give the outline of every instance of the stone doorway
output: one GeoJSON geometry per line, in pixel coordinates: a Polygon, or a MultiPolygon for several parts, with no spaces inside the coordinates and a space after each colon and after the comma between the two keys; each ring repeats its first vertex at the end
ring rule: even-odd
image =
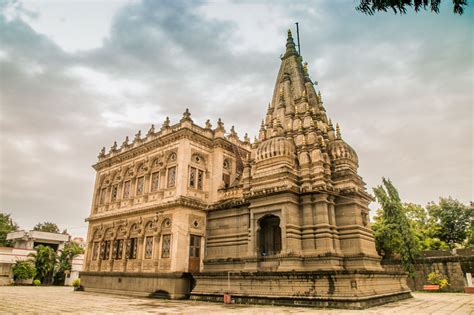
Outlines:
{"type": "Polygon", "coordinates": [[[281,238],[280,217],[273,215],[267,215],[259,220],[258,246],[258,254],[263,257],[273,255],[280,253],[282,245],[281,238]]]}

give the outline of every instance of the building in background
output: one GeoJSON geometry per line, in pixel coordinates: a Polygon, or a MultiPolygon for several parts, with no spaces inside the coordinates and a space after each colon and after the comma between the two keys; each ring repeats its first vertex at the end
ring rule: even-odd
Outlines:
{"type": "Polygon", "coordinates": [[[70,241],[71,236],[67,234],[55,233],[39,231],[32,230],[28,231],[21,230],[17,231],[8,233],[6,240],[12,241],[12,247],[20,249],[34,249],[36,246],[41,245],[48,246],[52,248],[56,251],[61,250],[66,242],[70,241]]]}
{"type": "Polygon", "coordinates": [[[246,134],[241,140],[232,126],[228,134],[220,118],[215,129],[208,120],[203,128],[195,124],[187,109],[179,123],[171,125],[167,118],[159,132],[152,126],[144,136],[139,132],[130,144],[128,136],[120,146],[115,142],[108,153],[103,148],[94,167],[97,172],[89,224],[85,269],[80,275],[85,291],[99,291],[184,298],[189,296],[197,300],[222,300],[224,293],[230,293],[237,302],[306,305],[361,308],[410,297],[405,274],[401,272],[386,272],[381,267],[369,221],[368,206],[372,199],[358,173],[358,158],[355,150],[343,140],[338,126],[334,127],[324,108],[321,94],[316,92],[313,83],[289,32],[271,102],[257,138],[252,143],[246,134]]]}
{"type": "Polygon", "coordinates": [[[11,232],[7,234],[6,240],[11,241],[13,247],[0,247],[0,285],[7,285],[13,283],[12,267],[17,261],[29,259],[29,255],[36,252],[34,248],[39,245],[43,245],[51,247],[56,251],[58,251],[63,248],[64,244],[70,240],[70,236],[66,234],[62,234],[30,230],[30,231],[21,230],[19,231],[11,232]]]}

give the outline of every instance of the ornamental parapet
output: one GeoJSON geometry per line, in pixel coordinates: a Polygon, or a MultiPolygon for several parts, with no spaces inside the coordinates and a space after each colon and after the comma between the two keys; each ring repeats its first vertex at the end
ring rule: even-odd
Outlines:
{"type": "Polygon", "coordinates": [[[187,130],[206,139],[211,140],[222,139],[230,145],[234,145],[248,151],[251,151],[251,141],[246,133],[243,140],[240,140],[232,125],[231,131],[226,134],[222,120],[218,119],[217,128],[213,129],[211,123],[207,121],[204,128],[194,123],[190,118],[190,114],[187,109],[180,122],[171,126],[168,116],[160,130],[156,132],[153,124],[143,138],[139,130],[130,144],[128,135],[119,147],[116,140],[108,151],[103,147],[98,156],[98,162],[95,167],[112,158],[136,151],[138,154],[145,150],[162,145],[168,135],[172,137],[177,135],[181,130],[187,130]]]}

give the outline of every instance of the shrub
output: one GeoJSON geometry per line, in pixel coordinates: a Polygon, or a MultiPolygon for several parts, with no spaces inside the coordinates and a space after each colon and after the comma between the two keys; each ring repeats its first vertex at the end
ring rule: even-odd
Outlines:
{"type": "Polygon", "coordinates": [[[36,274],[36,269],[32,262],[30,261],[17,261],[13,267],[12,269],[13,271],[13,275],[15,280],[25,280],[33,278],[36,274]]]}
{"type": "Polygon", "coordinates": [[[75,288],[79,288],[81,284],[80,278],[75,279],[72,283],[73,287],[75,288]]]}
{"type": "Polygon", "coordinates": [[[440,290],[448,285],[449,285],[448,281],[445,275],[442,274],[438,272],[431,272],[428,276],[428,280],[431,284],[435,285],[439,285],[440,290]]]}
{"type": "Polygon", "coordinates": [[[41,281],[37,279],[33,281],[33,285],[36,286],[37,286],[41,285],[41,281]]]}

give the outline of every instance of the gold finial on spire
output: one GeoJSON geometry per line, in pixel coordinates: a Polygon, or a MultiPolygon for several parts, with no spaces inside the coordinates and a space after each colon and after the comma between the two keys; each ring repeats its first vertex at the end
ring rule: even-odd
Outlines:
{"type": "Polygon", "coordinates": [[[292,34],[291,29],[288,29],[288,37],[292,37],[292,34]]]}
{"type": "Polygon", "coordinates": [[[336,127],[336,139],[341,139],[341,136],[339,124],[337,122],[336,127]]]}

